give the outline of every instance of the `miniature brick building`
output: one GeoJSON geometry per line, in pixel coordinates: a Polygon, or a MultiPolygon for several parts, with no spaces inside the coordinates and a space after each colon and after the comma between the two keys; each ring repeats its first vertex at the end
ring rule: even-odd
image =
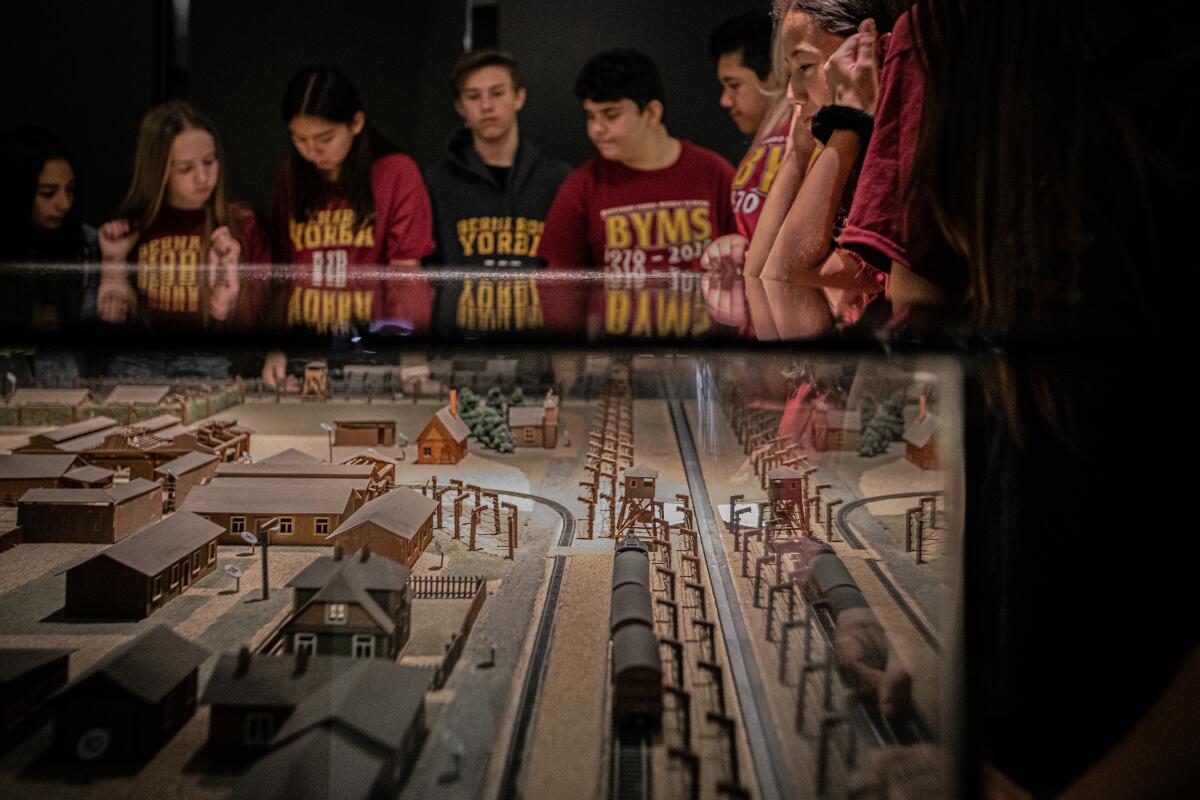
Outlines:
{"type": "Polygon", "coordinates": [[[223,528],[195,514],[179,512],[119,542],[67,571],[64,616],[70,619],[84,618],[107,619],[144,619],[215,569],[217,558],[217,539],[223,528]]]}
{"type": "Polygon", "coordinates": [[[334,444],[341,446],[393,446],[396,442],[396,422],[392,420],[373,421],[351,420],[342,420],[333,422],[334,430],[334,444]]]}
{"type": "Polygon", "coordinates": [[[803,473],[794,467],[786,466],[781,466],[768,471],[768,500],[773,503],[778,502],[789,502],[800,503],[804,502],[803,489],[803,473]]]}
{"type": "Polygon", "coordinates": [[[289,716],[272,743],[271,752],[258,761],[235,786],[233,797],[254,800],[293,800],[305,797],[336,797],[340,800],[354,800],[396,796],[410,773],[426,737],[425,694],[430,686],[433,671],[423,668],[372,660],[358,662],[343,671],[339,669],[328,687],[312,694],[289,716]]]}
{"type": "Polygon", "coordinates": [[[52,694],[68,683],[69,650],[51,649],[0,649],[0,738],[1,742],[27,719],[34,715],[52,694]]]}
{"type": "Polygon", "coordinates": [[[191,718],[196,708],[198,667],[208,658],[209,651],[177,634],[167,626],[159,625],[118,647],[55,698],[54,748],[69,758],[87,761],[139,762],[147,760],[191,718]]]}
{"type": "Polygon", "coordinates": [[[36,543],[61,542],[111,544],[121,540],[162,518],[162,488],[157,482],[137,478],[129,482],[102,489],[33,489],[26,492],[18,502],[18,524],[23,528],[23,541],[36,543]]]}
{"type": "Polygon", "coordinates": [[[558,398],[550,389],[540,406],[514,406],[508,408],[508,422],[513,438],[514,445],[518,447],[541,447],[551,449],[557,446],[558,418],[558,398]]]}
{"type": "Polygon", "coordinates": [[[622,474],[624,482],[624,494],[627,499],[648,499],[653,500],[656,496],[656,482],[658,471],[648,468],[635,465],[624,470],[622,474]]]}
{"type": "Polygon", "coordinates": [[[164,464],[155,470],[155,476],[163,482],[164,503],[166,510],[174,510],[180,506],[194,487],[207,483],[215,476],[220,459],[215,453],[191,452],[164,464]]]}
{"type": "Polygon", "coordinates": [[[919,408],[917,417],[906,426],[903,437],[906,445],[906,459],[923,469],[938,469],[938,460],[936,442],[937,417],[928,411],[926,396],[922,394],[919,398],[919,408]]]}
{"type": "Polygon", "coordinates": [[[17,501],[27,490],[35,488],[59,488],[65,486],[65,476],[73,470],[85,466],[85,462],[77,456],[66,454],[15,454],[11,455],[0,455],[0,505],[15,505],[17,501]]]}
{"type": "Polygon", "coordinates": [[[355,491],[365,493],[369,485],[369,478],[321,478],[315,479],[276,477],[217,477],[207,484],[193,489],[180,509],[207,517],[225,530],[219,541],[223,544],[244,544],[242,532],[257,533],[261,524],[278,517],[278,525],[270,534],[269,544],[328,545],[327,537],[354,508],[355,491]]]}
{"type": "Polygon", "coordinates": [[[433,516],[438,505],[437,501],[407,487],[400,487],[387,492],[367,502],[347,518],[329,537],[331,543],[341,547],[346,554],[353,554],[367,546],[375,556],[385,557],[411,568],[432,539],[433,516]]]}
{"type": "Polygon", "coordinates": [[[450,393],[450,403],[438,411],[430,420],[418,436],[418,451],[417,464],[456,464],[467,455],[467,440],[471,431],[458,415],[456,390],[450,393]]]}
{"type": "Polygon", "coordinates": [[[266,752],[273,738],[298,705],[328,685],[336,672],[344,671],[353,661],[346,659],[297,654],[291,658],[268,655],[254,655],[245,647],[238,653],[221,655],[206,686],[201,703],[211,705],[208,742],[209,753],[220,758],[241,759],[256,757],[266,752]]]}
{"type": "Polygon", "coordinates": [[[394,659],[408,638],[411,600],[408,584],[410,569],[390,559],[372,555],[369,547],[352,556],[344,555],[339,547],[333,555],[317,559],[287,584],[295,590],[293,616],[284,626],[286,652],[305,651],[313,655],[347,655],[357,658],[379,658],[394,659]]]}

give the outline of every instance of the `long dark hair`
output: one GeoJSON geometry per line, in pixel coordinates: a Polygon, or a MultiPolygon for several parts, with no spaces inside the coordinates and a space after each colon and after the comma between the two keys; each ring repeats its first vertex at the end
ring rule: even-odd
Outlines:
{"type": "Polygon", "coordinates": [[[0,238],[0,261],[80,262],[85,252],[85,240],[79,201],[81,181],[78,163],[69,150],[54,136],[41,128],[27,126],[10,131],[0,139],[0,238]],[[57,159],[68,161],[74,174],[75,200],[59,228],[51,232],[35,231],[31,218],[33,204],[39,178],[46,162],[57,159]]]}
{"type": "MultiPolygon", "coordinates": [[[[386,154],[395,152],[399,149],[381,134],[368,117],[364,128],[354,139],[351,149],[342,165],[337,183],[332,186],[292,145],[290,161],[291,193],[291,213],[296,220],[305,220],[325,207],[331,192],[347,201],[360,226],[372,222],[376,211],[371,179],[371,167],[375,160],[386,154]]],[[[363,104],[355,87],[346,75],[337,68],[323,65],[304,68],[290,78],[285,89],[282,107],[285,126],[298,116],[310,116],[349,125],[357,113],[364,112],[363,104]]]]}

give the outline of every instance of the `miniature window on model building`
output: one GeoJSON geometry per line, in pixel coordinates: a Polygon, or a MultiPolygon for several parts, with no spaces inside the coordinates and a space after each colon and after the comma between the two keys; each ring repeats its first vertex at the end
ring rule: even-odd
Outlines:
{"type": "Polygon", "coordinates": [[[347,606],[343,603],[331,603],[326,606],[326,612],[327,622],[334,624],[345,624],[347,617],[347,606]]]}
{"type": "Polygon", "coordinates": [[[201,554],[198,550],[197,552],[193,553],[191,561],[193,574],[199,573],[201,566],[201,554]]]}
{"type": "Polygon", "coordinates": [[[172,587],[176,586],[179,582],[179,578],[180,572],[178,563],[171,566],[170,575],[170,580],[169,585],[172,587]]]}
{"type": "Polygon", "coordinates": [[[365,635],[354,635],[352,643],[352,654],[354,658],[370,658],[374,656],[374,645],[375,641],[373,636],[365,635]]]}
{"type": "Polygon", "coordinates": [[[428,457],[432,455],[432,448],[426,445],[423,449],[423,455],[428,457]]]}
{"type": "Polygon", "coordinates": [[[281,517],[279,521],[279,534],[293,534],[293,518],[287,517],[281,517]]]}
{"type": "Polygon", "coordinates": [[[162,595],[162,576],[155,576],[152,581],[152,599],[155,600],[159,599],[162,595]]]}
{"type": "Polygon", "coordinates": [[[243,533],[246,529],[246,518],[242,516],[236,516],[231,518],[230,523],[230,532],[237,534],[243,533]]]}
{"type": "Polygon", "coordinates": [[[315,518],[315,534],[329,534],[330,522],[329,518],[315,518]]]}
{"type": "Polygon", "coordinates": [[[215,560],[217,552],[217,545],[215,540],[209,543],[208,548],[207,563],[211,563],[215,560]]]}
{"type": "Polygon", "coordinates": [[[316,634],[310,633],[296,633],[294,640],[294,648],[297,653],[304,653],[315,656],[317,647],[317,639],[316,634]]]}
{"type": "Polygon", "coordinates": [[[274,721],[272,715],[268,713],[248,713],[244,720],[244,743],[248,745],[267,745],[274,736],[274,721]]]}

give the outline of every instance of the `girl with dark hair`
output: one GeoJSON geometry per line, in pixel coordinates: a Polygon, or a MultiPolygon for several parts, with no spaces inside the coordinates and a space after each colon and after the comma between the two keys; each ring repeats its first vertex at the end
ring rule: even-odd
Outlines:
{"type": "Polygon", "coordinates": [[[366,115],[356,88],[339,69],[319,65],[299,71],[289,80],[283,96],[283,116],[292,140],[290,159],[277,184],[272,223],[275,260],[296,267],[286,276],[286,327],[301,327],[319,333],[344,333],[392,319],[406,326],[428,325],[431,299],[419,290],[403,292],[383,278],[383,266],[390,272],[419,270],[419,260],[433,252],[431,206],[418,165],[382,136],[366,115]]]}
{"type": "MultiPolygon", "coordinates": [[[[0,263],[78,265],[100,261],[96,230],[83,223],[76,199],[79,173],[75,159],[55,137],[40,128],[26,127],[8,132],[0,141],[0,174],[4,175],[0,200],[0,263]]],[[[37,331],[57,330],[85,316],[87,272],[85,267],[69,271],[57,265],[47,272],[10,271],[4,302],[13,309],[4,314],[3,324],[20,328],[27,324],[37,331]]]]}
{"type": "Polygon", "coordinates": [[[123,322],[134,315],[152,326],[190,329],[234,321],[239,295],[238,263],[264,263],[267,259],[266,243],[254,212],[247,206],[232,204],[226,199],[222,147],[214,125],[205,115],[184,102],[172,101],[154,108],[143,117],[137,143],[132,183],[115,219],[100,228],[100,247],[103,255],[102,278],[97,302],[100,319],[114,323],[123,322]],[[131,283],[130,264],[136,264],[136,282],[131,283]]]}

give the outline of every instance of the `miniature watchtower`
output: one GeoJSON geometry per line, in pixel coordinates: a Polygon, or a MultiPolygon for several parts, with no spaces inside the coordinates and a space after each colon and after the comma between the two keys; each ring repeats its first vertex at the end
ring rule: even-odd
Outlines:
{"type": "Polygon", "coordinates": [[[770,504],[770,517],[774,522],[775,533],[804,532],[807,528],[804,512],[805,494],[805,473],[793,466],[780,466],[769,471],[767,475],[768,483],[768,500],[770,504]]]}
{"type": "Polygon", "coordinates": [[[328,398],[328,364],[323,361],[314,361],[306,363],[302,395],[303,400],[324,400],[328,398]]]}
{"type": "Polygon", "coordinates": [[[623,470],[623,494],[616,534],[632,532],[641,526],[653,539],[654,531],[656,482],[658,474],[656,470],[635,465],[623,470]]]}

